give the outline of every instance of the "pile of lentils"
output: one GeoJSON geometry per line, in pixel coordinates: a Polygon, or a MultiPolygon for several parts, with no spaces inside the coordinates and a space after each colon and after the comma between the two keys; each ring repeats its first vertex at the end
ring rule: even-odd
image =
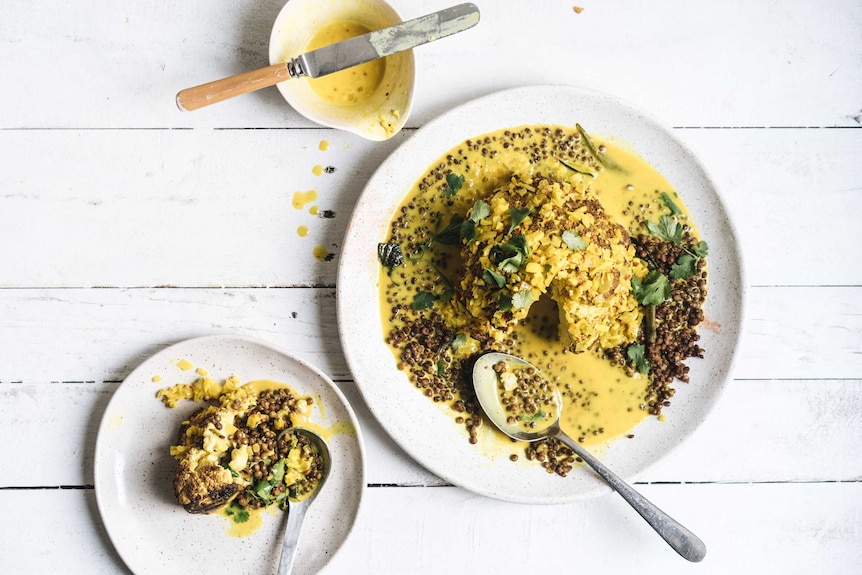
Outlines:
{"type": "MultiPolygon", "coordinates": [[[[239,472],[251,485],[240,491],[235,500],[236,504],[244,508],[259,508],[267,505],[254,495],[254,489],[258,482],[272,477],[272,467],[282,458],[286,458],[293,444],[289,434],[279,438],[282,430],[292,427],[291,415],[298,412],[300,401],[312,404],[313,398],[296,398],[289,389],[282,388],[262,391],[259,395],[255,406],[247,413],[245,418],[237,425],[237,430],[231,438],[234,448],[246,445],[251,446],[254,453],[249,462],[249,466],[239,472]],[[255,427],[247,426],[248,419],[254,415],[259,422],[255,427]]],[[[271,495],[273,499],[287,488],[282,482],[272,487],[271,495]]]]}
{"type": "Polygon", "coordinates": [[[539,374],[533,366],[527,367],[512,365],[508,365],[506,361],[499,361],[491,367],[498,375],[498,394],[500,398],[500,403],[504,406],[507,413],[507,423],[527,431],[536,429],[538,423],[542,423],[542,429],[557,420],[558,412],[554,392],[556,387],[539,374]],[[508,372],[515,377],[515,385],[511,390],[507,390],[502,377],[508,372]]]}
{"type": "MultiPolygon", "coordinates": [[[[703,358],[703,349],[697,344],[699,337],[695,329],[704,319],[703,307],[707,293],[706,261],[702,258],[697,261],[695,273],[687,279],[670,279],[669,274],[673,266],[685,252],[683,246],[690,249],[697,241],[687,229],[680,246],[649,235],[641,234],[635,242],[637,256],[669,278],[670,286],[670,299],[655,307],[655,333],[653,338],[648,338],[645,328],[640,329],[639,342],[645,345],[645,359],[649,366],[650,383],[641,407],[653,415],[661,415],[662,408],[670,406],[675,390],[672,386],[674,378],[687,383],[689,368],[684,362],[691,357],[703,358]]],[[[624,366],[629,375],[633,375],[636,366],[625,356],[628,343],[605,351],[607,356],[613,362],[624,366]]]]}

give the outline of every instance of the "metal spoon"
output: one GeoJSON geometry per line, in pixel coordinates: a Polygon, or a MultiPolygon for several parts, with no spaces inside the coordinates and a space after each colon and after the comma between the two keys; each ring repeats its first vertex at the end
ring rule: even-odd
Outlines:
{"type": "Polygon", "coordinates": [[[331,460],[327,442],[317,434],[307,429],[297,427],[285,430],[282,434],[291,433],[302,435],[310,440],[320,455],[323,465],[323,475],[315,490],[302,501],[289,501],[287,520],[284,523],[284,536],[277,575],[286,575],[291,572],[301,532],[302,524],[308,509],[321,490],[328,476],[331,466],[331,460]]]}
{"type": "Polygon", "coordinates": [[[571,449],[592,468],[638,512],[668,544],[684,558],[693,562],[700,562],[706,554],[706,547],[700,539],[650,502],[605,466],[574,440],[560,429],[560,417],[562,410],[562,398],[558,389],[554,385],[554,398],[557,418],[544,428],[526,431],[508,422],[506,412],[499,400],[498,389],[498,375],[493,369],[494,365],[502,361],[511,366],[533,367],[539,375],[539,370],[523,359],[505,353],[491,352],[483,355],[476,361],[472,374],[473,383],[480,405],[491,420],[503,433],[517,440],[530,442],[551,437],[556,438],[571,449]]]}

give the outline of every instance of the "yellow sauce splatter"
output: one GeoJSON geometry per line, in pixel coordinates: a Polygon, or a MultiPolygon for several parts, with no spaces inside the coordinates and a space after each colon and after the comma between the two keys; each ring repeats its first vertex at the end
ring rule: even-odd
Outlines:
{"type": "Polygon", "coordinates": [[[314,205],[309,208],[309,214],[314,215],[318,215],[319,211],[319,207],[316,205],[314,205]]]}
{"type": "Polygon", "coordinates": [[[330,253],[325,246],[318,245],[314,247],[313,252],[314,257],[321,261],[330,261],[334,258],[334,254],[330,253]]]}
{"type": "Polygon", "coordinates": [[[330,143],[326,140],[322,140],[319,144],[319,150],[322,151],[326,151],[330,148],[330,143]]]}
{"type": "MultiPolygon", "coordinates": [[[[313,91],[324,100],[335,105],[350,106],[361,102],[372,96],[382,79],[385,71],[385,60],[377,59],[369,62],[321,77],[307,80],[313,91]]],[[[360,23],[343,21],[329,24],[318,31],[312,38],[307,46],[309,51],[360,35],[371,31],[360,23]]]]}
{"type": "Polygon", "coordinates": [[[181,359],[176,364],[181,370],[186,371],[193,369],[194,369],[195,366],[185,359],[181,359]]]}
{"type": "Polygon", "coordinates": [[[323,166],[319,165],[315,165],[312,169],[312,171],[313,175],[318,176],[322,175],[323,171],[323,166]]]}
{"type": "Polygon", "coordinates": [[[205,369],[201,368],[197,368],[196,371],[197,374],[203,377],[204,377],[208,375],[208,373],[205,369]]]}
{"type": "Polygon", "coordinates": [[[117,429],[121,427],[123,423],[123,415],[113,415],[109,421],[109,428],[113,429],[117,429]]]}
{"type": "Polygon", "coordinates": [[[308,227],[304,225],[302,225],[297,228],[297,232],[300,237],[306,237],[309,231],[308,227]]]}
{"type": "Polygon", "coordinates": [[[153,375],[151,379],[152,382],[160,382],[162,378],[161,375],[153,375]]]}
{"type": "Polygon", "coordinates": [[[313,189],[306,192],[298,191],[293,194],[292,203],[293,207],[297,209],[302,209],[304,206],[317,199],[317,191],[313,189]]]}

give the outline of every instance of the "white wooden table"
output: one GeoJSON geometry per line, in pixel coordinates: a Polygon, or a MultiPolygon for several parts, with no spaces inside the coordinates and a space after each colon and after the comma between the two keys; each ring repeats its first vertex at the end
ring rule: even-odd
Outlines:
{"type": "MultiPolygon", "coordinates": [[[[368,450],[368,489],[357,529],[327,571],[331,573],[460,573],[539,572],[560,565],[579,573],[849,573],[862,571],[862,224],[862,3],[850,1],[584,2],[578,15],[570,2],[479,1],[483,19],[475,30],[417,49],[418,91],[409,127],[387,143],[374,143],[313,125],[292,111],[273,88],[193,113],[178,112],[173,97],[180,88],[265,65],[269,32],[282,0],[240,2],[93,0],[65,2],[0,1],[0,420],[0,573],[115,573],[127,570],[110,543],[95,504],[93,466],[95,431],[113,392],[134,367],[157,350],[188,337],[226,333],[256,336],[288,349],[326,372],[347,395],[360,418],[368,450]],[[464,101],[504,88],[548,83],[582,86],[612,93],[654,112],[697,152],[716,179],[743,238],[750,291],[742,352],[731,384],[718,409],[684,447],[637,479],[639,490],[702,537],[710,550],[703,564],[690,565],[678,557],[615,495],[564,506],[526,506],[485,499],[447,484],[417,465],[391,441],[365,408],[340,350],[333,310],[338,250],[353,205],[374,167],[429,119],[464,101]],[[319,208],[335,212],[335,218],[315,218],[289,205],[294,191],[317,189],[319,208]],[[325,245],[337,258],[325,263],[312,257],[312,246],[325,245]],[[335,165],[336,173],[314,176],[311,167],[335,165]],[[560,563],[557,544],[573,554],[560,563]],[[311,229],[304,239],[295,233],[300,224],[311,229]]],[[[446,7],[438,2],[392,1],[405,18],[446,7]]]]}

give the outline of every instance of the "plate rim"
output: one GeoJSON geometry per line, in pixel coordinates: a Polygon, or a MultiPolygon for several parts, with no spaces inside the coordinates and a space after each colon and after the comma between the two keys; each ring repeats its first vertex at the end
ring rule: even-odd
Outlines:
{"type": "Polygon", "coordinates": [[[305,360],[295,356],[279,346],[265,340],[252,336],[224,333],[187,338],[172,343],[150,354],[135,366],[112,393],[99,420],[94,447],[92,469],[94,476],[94,491],[98,513],[112,547],[129,570],[136,573],[146,572],[148,568],[131,564],[123,548],[118,545],[118,535],[113,532],[107,519],[105,507],[108,502],[102,499],[108,495],[102,493],[106,487],[100,487],[100,465],[104,465],[101,460],[108,455],[104,452],[105,431],[110,425],[111,409],[118,397],[118,392],[129,381],[139,376],[139,372],[156,356],[183,345],[197,344],[215,341],[226,342],[243,342],[261,347],[280,355],[304,369],[310,371],[329,387],[342,403],[356,432],[356,441],[359,458],[359,486],[355,517],[345,533],[344,539],[326,561],[326,566],[338,555],[354,532],[363,509],[367,487],[367,455],[362,431],[354,409],[344,394],[334,381],[314,365],[305,360]]]}
{"type": "MultiPolygon", "coordinates": [[[[637,115],[660,130],[662,135],[685,152],[687,161],[700,172],[714,194],[714,198],[724,215],[722,223],[734,249],[733,260],[739,280],[737,291],[738,306],[733,307],[737,317],[733,325],[737,336],[730,346],[725,374],[717,383],[718,388],[709,396],[709,405],[702,417],[691,426],[689,432],[669,445],[657,456],[634,473],[621,474],[627,481],[631,481],[672,454],[695,433],[715,410],[728,388],[739,360],[745,330],[744,324],[747,313],[748,292],[745,259],[737,227],[730,215],[723,193],[712,174],[703,163],[690,144],[678,136],[671,126],[640,106],[612,94],[581,87],[556,84],[539,84],[498,90],[463,102],[440,114],[421,127],[407,140],[394,149],[370,176],[357,201],[344,234],[342,256],[348,252],[359,224],[357,218],[369,189],[399,156],[407,144],[427,132],[438,138],[437,132],[453,117],[457,117],[463,111],[486,103],[525,93],[564,92],[575,98],[595,98],[611,102],[637,115]]],[[[437,471],[433,463],[418,455],[408,441],[392,433],[383,416],[369,400],[366,388],[357,376],[357,360],[348,351],[351,346],[347,339],[343,323],[350,314],[344,307],[345,298],[341,296],[348,280],[347,258],[340,257],[336,286],[337,322],[339,335],[346,360],[360,394],[372,415],[392,440],[412,458],[432,473],[458,486],[483,496],[512,502],[532,504],[556,504],[577,501],[610,492],[611,488],[605,485],[584,494],[571,497],[549,498],[503,495],[480,490],[447,477],[437,471]]],[[[463,140],[455,138],[446,149],[431,151],[426,159],[429,165],[436,157],[463,140]]],[[[479,130],[467,138],[488,132],[479,130]]],[[[497,129],[503,129],[510,126],[499,125],[497,129]]],[[[523,121],[522,125],[529,125],[530,121],[523,121]]]]}

